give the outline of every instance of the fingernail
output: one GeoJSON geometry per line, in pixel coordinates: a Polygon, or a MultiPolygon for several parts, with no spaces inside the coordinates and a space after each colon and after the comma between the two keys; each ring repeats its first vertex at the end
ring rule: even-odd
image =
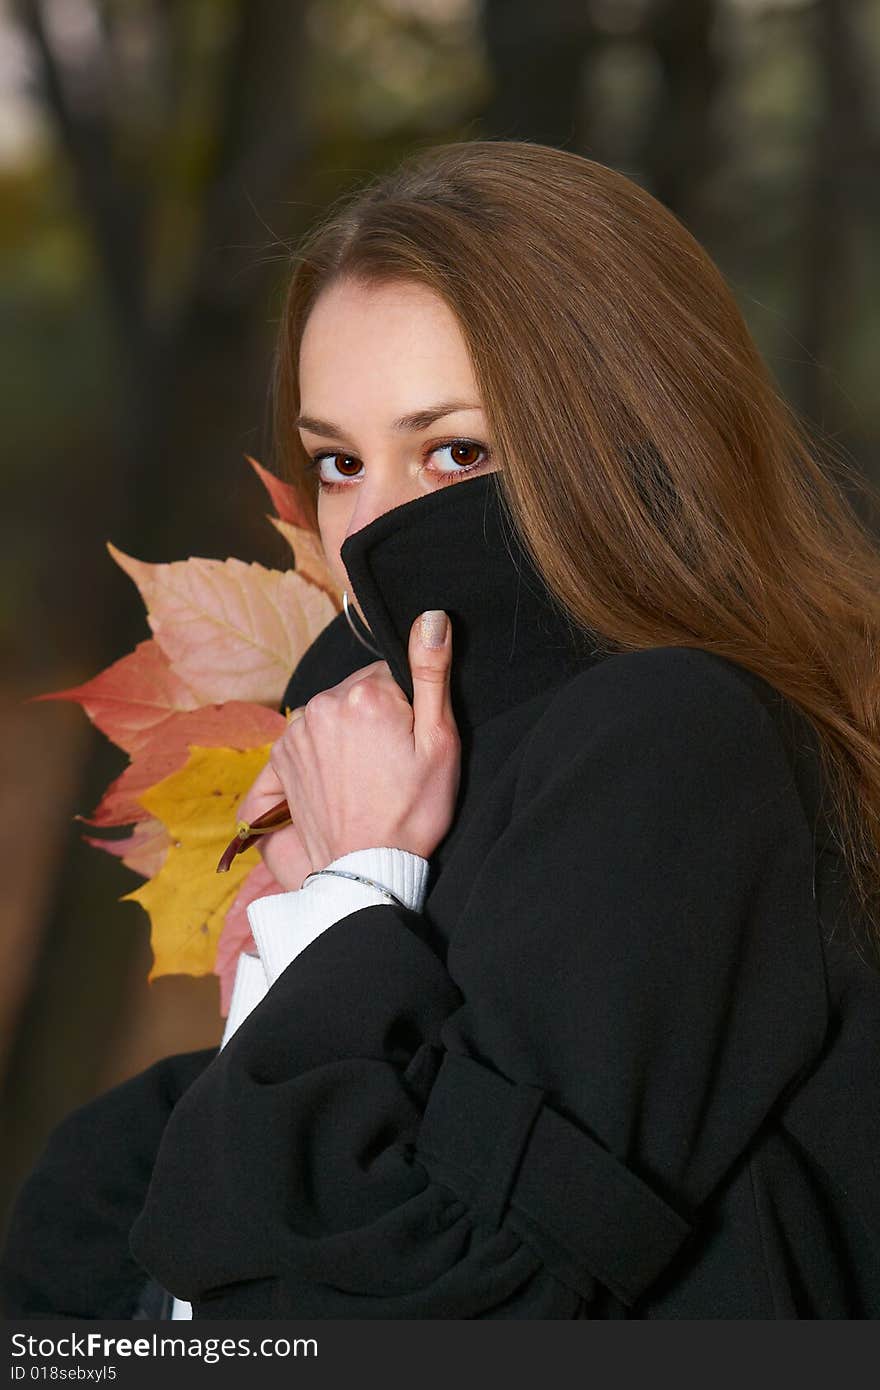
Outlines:
{"type": "Polygon", "coordinates": [[[430,649],[442,647],[445,641],[448,623],[447,614],[442,610],[428,610],[421,614],[420,629],[420,640],[422,645],[430,649]]]}

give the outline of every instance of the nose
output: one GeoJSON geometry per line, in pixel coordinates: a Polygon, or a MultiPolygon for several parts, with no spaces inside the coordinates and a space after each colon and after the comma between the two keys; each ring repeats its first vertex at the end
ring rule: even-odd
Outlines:
{"type": "Polygon", "coordinates": [[[418,495],[419,490],[417,486],[407,487],[398,483],[377,484],[370,488],[368,484],[362,483],[357,489],[357,496],[354,509],[346,533],[346,539],[386,512],[405,503],[418,495]]]}

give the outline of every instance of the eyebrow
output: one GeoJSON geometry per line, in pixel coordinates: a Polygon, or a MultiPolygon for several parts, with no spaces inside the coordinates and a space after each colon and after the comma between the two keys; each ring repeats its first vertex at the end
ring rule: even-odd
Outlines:
{"type": "MultiPolygon", "coordinates": [[[[482,409],[479,405],[455,401],[448,401],[401,416],[392,422],[392,429],[401,432],[416,432],[427,428],[438,419],[450,414],[462,411],[472,411],[482,409]]],[[[312,433],[345,438],[345,432],[333,423],[303,414],[299,416],[296,422],[296,428],[312,433]]]]}

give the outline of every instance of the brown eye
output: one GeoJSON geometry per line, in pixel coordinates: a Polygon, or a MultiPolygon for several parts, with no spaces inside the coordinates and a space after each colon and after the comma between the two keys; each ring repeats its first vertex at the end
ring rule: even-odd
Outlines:
{"type": "Polygon", "coordinates": [[[466,442],[457,444],[451,446],[452,456],[455,462],[464,466],[469,466],[478,461],[472,455],[477,455],[481,452],[480,447],[473,443],[466,442]]]}
{"type": "Polygon", "coordinates": [[[441,484],[446,484],[483,466],[490,460],[490,449],[474,440],[464,439],[456,439],[434,446],[430,455],[440,458],[447,464],[451,463],[452,467],[437,466],[431,470],[437,475],[441,484]]]}
{"type": "Polygon", "coordinates": [[[318,488],[322,491],[330,491],[347,486],[346,481],[356,476],[361,465],[356,457],[328,451],[314,456],[306,466],[307,471],[314,475],[318,488]],[[333,470],[325,475],[324,464],[333,470]]]}

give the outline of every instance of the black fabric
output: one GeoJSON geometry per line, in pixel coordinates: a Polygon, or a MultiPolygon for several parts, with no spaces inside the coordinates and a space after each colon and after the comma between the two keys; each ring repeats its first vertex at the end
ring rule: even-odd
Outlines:
{"type": "MultiPolygon", "coordinates": [[[[880,1182],[877,1177],[880,972],[862,962],[849,942],[851,905],[823,815],[815,738],[807,722],[766,683],[736,664],[691,646],[611,654],[573,632],[505,529],[492,474],[427,495],[385,514],[347,540],[342,554],[369,625],[402,689],[409,624],[423,607],[446,607],[453,619],[453,701],[462,735],[462,781],[454,826],[432,857],[423,913],[388,904],[361,909],[333,924],[298,956],[167,1116],[145,1202],[131,1229],[131,1252],[158,1284],[193,1303],[195,1317],[735,1318],[868,1317],[880,1313],[880,1182]]],[[[290,708],[374,659],[338,616],[303,656],[284,696],[290,708]]]]}
{"type": "Polygon", "coordinates": [[[128,1231],[143,1203],[165,1122],[182,1093],[217,1054],[216,1048],[167,1057],[72,1112],[55,1128],[20,1191],[11,1214],[0,1264],[0,1310],[5,1318],[80,1317],[159,1317],[168,1307],[166,1293],[133,1258],[128,1247],[128,1231]]]}
{"type": "Polygon", "coordinates": [[[173,1318],[173,1309],[174,1301],[173,1296],[153,1279],[149,1278],[144,1286],[140,1297],[131,1316],[135,1319],[156,1321],[169,1319],[173,1318]]]}
{"type": "Polygon", "coordinates": [[[429,1097],[416,1142],[416,1155],[435,1176],[463,1196],[479,1221],[497,1231],[510,1207],[518,1214],[549,1267],[587,1299],[594,1298],[599,1280],[630,1305],[667,1265],[691,1231],[691,1226],[631,1170],[588,1134],[554,1109],[545,1088],[509,1080],[470,1057],[446,1052],[429,1097]]]}
{"type": "Polygon", "coordinates": [[[580,632],[556,603],[512,529],[495,472],[424,495],[412,503],[387,511],[342,543],[341,558],[369,624],[372,644],[380,649],[400,687],[411,702],[413,693],[408,663],[409,630],[417,615],[428,608],[443,608],[451,617],[455,650],[451,687],[457,725],[468,729],[548,689],[596,658],[598,643],[593,635],[580,632]]]}

